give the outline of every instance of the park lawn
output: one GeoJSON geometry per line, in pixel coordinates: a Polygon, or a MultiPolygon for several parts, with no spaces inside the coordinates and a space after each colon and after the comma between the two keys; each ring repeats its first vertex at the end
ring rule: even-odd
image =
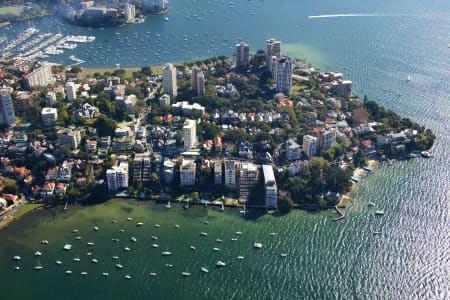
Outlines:
{"type": "MultiPolygon", "coordinates": [[[[95,73],[99,73],[103,75],[106,71],[107,72],[111,73],[118,68],[82,68],[82,70],[78,75],[77,77],[81,79],[85,79],[86,77],[91,76],[95,73]]],[[[126,72],[125,77],[128,78],[132,78],[133,71],[134,72],[138,71],[142,68],[140,67],[132,67],[128,68],[120,68],[125,70],[126,72]]],[[[151,66],[151,68],[154,74],[162,74],[162,66],[151,66]]]]}
{"type": "Polygon", "coordinates": [[[19,218],[24,215],[34,210],[43,206],[43,204],[35,204],[29,203],[31,204],[26,204],[22,206],[19,210],[12,214],[12,216],[15,220],[15,218],[19,218]]]}
{"type": "Polygon", "coordinates": [[[24,10],[24,6],[7,6],[5,7],[1,7],[0,10],[0,15],[2,15],[11,14],[16,16],[20,16],[21,14],[24,10]]]}

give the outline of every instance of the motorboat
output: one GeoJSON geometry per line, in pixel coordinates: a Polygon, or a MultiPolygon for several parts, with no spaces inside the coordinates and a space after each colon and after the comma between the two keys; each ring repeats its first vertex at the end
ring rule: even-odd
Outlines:
{"type": "Polygon", "coordinates": [[[174,266],[171,264],[165,264],[166,267],[168,267],[172,268],[174,266]]]}
{"type": "Polygon", "coordinates": [[[74,229],[73,228],[72,233],[77,233],[78,231],[78,229],[74,229]]]}
{"type": "Polygon", "coordinates": [[[142,226],[143,226],[143,222],[140,222],[135,225],[139,227],[142,226]]]}
{"type": "Polygon", "coordinates": [[[231,241],[237,241],[239,239],[235,238],[231,238],[231,241]]]}
{"type": "Polygon", "coordinates": [[[130,241],[131,240],[133,242],[137,242],[137,239],[135,237],[131,237],[130,241]]]}
{"type": "Polygon", "coordinates": [[[129,279],[131,279],[131,276],[127,274],[127,275],[124,276],[124,278],[128,280],[129,279]]]}
{"type": "Polygon", "coordinates": [[[159,237],[155,236],[150,237],[154,240],[158,240],[158,238],[159,237]]]}
{"type": "Polygon", "coordinates": [[[178,229],[179,227],[180,229],[180,225],[176,224],[173,226],[178,229]]]}
{"type": "Polygon", "coordinates": [[[163,256],[168,256],[172,254],[172,253],[168,251],[165,251],[160,254],[163,256]]]}
{"type": "Polygon", "coordinates": [[[152,245],[153,248],[158,248],[159,246],[159,245],[155,243],[153,244],[152,245]]]}
{"type": "Polygon", "coordinates": [[[34,254],[34,256],[40,256],[43,254],[39,251],[36,251],[34,254]]]}
{"type": "Polygon", "coordinates": [[[201,267],[201,271],[204,273],[208,273],[210,271],[205,267],[201,267]]]}
{"type": "Polygon", "coordinates": [[[120,229],[117,231],[121,232],[125,232],[125,229],[120,229]]]}
{"type": "Polygon", "coordinates": [[[377,210],[373,213],[377,216],[382,216],[386,213],[385,212],[381,210],[377,210]]]}
{"type": "Polygon", "coordinates": [[[80,260],[79,256],[75,256],[77,257],[73,258],[73,261],[77,262],[81,261],[80,260]]]}
{"type": "Polygon", "coordinates": [[[114,219],[113,218],[112,223],[117,223],[117,220],[114,219]]]}
{"type": "Polygon", "coordinates": [[[88,242],[87,245],[89,246],[93,246],[94,244],[94,242],[88,242]]]}
{"type": "Polygon", "coordinates": [[[98,231],[99,229],[99,227],[95,226],[93,228],[94,231],[98,231]]]}
{"type": "Polygon", "coordinates": [[[188,272],[182,272],[181,274],[186,277],[190,276],[191,274],[188,272]]]}
{"type": "Polygon", "coordinates": [[[90,261],[93,263],[98,263],[98,260],[94,258],[90,261]]]}
{"type": "Polygon", "coordinates": [[[71,270],[67,270],[66,269],[65,274],[72,274],[72,271],[71,270]]]}
{"type": "Polygon", "coordinates": [[[66,243],[63,248],[63,249],[67,251],[71,250],[72,246],[71,244],[66,243]]]}
{"type": "Polygon", "coordinates": [[[272,232],[271,231],[270,236],[276,236],[278,234],[274,232],[272,232]]]}
{"type": "Polygon", "coordinates": [[[155,224],[154,226],[155,228],[159,228],[161,226],[159,224],[155,224]]]}
{"type": "Polygon", "coordinates": [[[16,270],[20,270],[20,267],[19,266],[15,266],[14,269],[16,270]]]}
{"type": "Polygon", "coordinates": [[[88,275],[88,272],[84,271],[79,274],[83,276],[84,276],[88,275]]]}
{"type": "Polygon", "coordinates": [[[219,239],[214,240],[218,243],[222,243],[222,241],[223,240],[219,239]]]}
{"type": "Polygon", "coordinates": [[[263,247],[262,243],[256,242],[255,241],[254,248],[259,249],[261,249],[263,247]]]}
{"type": "Polygon", "coordinates": [[[112,257],[114,260],[118,260],[120,258],[118,256],[114,256],[112,257]]]}
{"type": "Polygon", "coordinates": [[[102,272],[102,275],[106,277],[110,275],[109,274],[108,272],[102,272]]]}
{"type": "Polygon", "coordinates": [[[150,276],[157,276],[157,273],[156,272],[152,272],[151,271],[150,276]]]}
{"type": "Polygon", "coordinates": [[[49,243],[48,240],[42,240],[41,243],[45,245],[49,243]]]}
{"type": "Polygon", "coordinates": [[[76,236],[75,239],[77,240],[81,240],[83,238],[80,236],[76,236]]]}
{"type": "Polygon", "coordinates": [[[90,252],[86,253],[87,256],[91,256],[92,254],[92,252],[90,252]]]}
{"type": "Polygon", "coordinates": [[[208,234],[205,232],[201,232],[202,237],[203,236],[207,236],[208,234]]]}
{"type": "Polygon", "coordinates": [[[281,257],[287,257],[287,254],[285,253],[281,253],[281,257]]]}
{"type": "Polygon", "coordinates": [[[129,251],[132,250],[128,247],[124,247],[124,251],[129,251]]]}
{"type": "Polygon", "coordinates": [[[220,249],[216,247],[214,247],[213,250],[216,251],[220,251],[220,249]]]}
{"type": "Polygon", "coordinates": [[[114,266],[117,266],[115,267],[119,269],[124,268],[122,267],[124,266],[119,263],[118,263],[114,266]]]}
{"type": "Polygon", "coordinates": [[[237,259],[242,260],[244,259],[244,256],[238,256],[237,259]]]}
{"type": "Polygon", "coordinates": [[[222,267],[226,266],[226,263],[219,260],[216,264],[217,267],[222,267]]]}
{"type": "Polygon", "coordinates": [[[121,241],[117,238],[112,238],[112,241],[114,242],[118,242],[121,241]]]}
{"type": "Polygon", "coordinates": [[[62,263],[62,261],[58,260],[57,260],[54,262],[58,265],[61,265],[62,263]]]}
{"type": "Polygon", "coordinates": [[[190,248],[192,250],[196,250],[196,247],[191,245],[190,248]]]}
{"type": "Polygon", "coordinates": [[[242,235],[242,232],[240,231],[238,231],[237,230],[236,235],[242,235]]]}
{"type": "Polygon", "coordinates": [[[13,259],[19,261],[17,260],[21,260],[21,257],[16,255],[16,256],[13,257],[13,259]]]}
{"type": "Polygon", "coordinates": [[[133,218],[129,217],[128,216],[127,221],[132,221],[132,219],[133,218]]]}

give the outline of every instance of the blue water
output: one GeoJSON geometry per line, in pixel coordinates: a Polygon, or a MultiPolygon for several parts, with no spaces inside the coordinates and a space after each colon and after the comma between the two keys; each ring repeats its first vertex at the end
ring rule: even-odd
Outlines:
{"type": "MultiPolygon", "coordinates": [[[[171,1],[167,22],[160,15],[149,18],[145,23],[110,29],[82,29],[62,24],[54,18],[39,20],[32,24],[44,31],[95,35],[98,39],[92,44],[80,45],[76,50],[51,60],[65,62],[70,53],[88,60],[83,66],[113,67],[117,62],[122,66],[158,65],[167,62],[178,62],[212,56],[232,55],[235,41],[244,40],[250,44],[252,52],[264,47],[266,39],[274,37],[282,41],[282,52],[304,58],[320,69],[340,71],[355,83],[355,91],[378,101],[383,105],[432,129],[437,136],[432,159],[419,159],[379,166],[361,184],[355,194],[355,203],[345,221],[334,223],[332,212],[315,213],[295,212],[283,217],[266,216],[254,222],[240,220],[236,212],[220,213],[202,208],[165,210],[163,206],[156,206],[141,202],[108,203],[103,206],[70,209],[66,216],[59,210],[43,211],[13,224],[0,232],[0,272],[8,298],[27,299],[33,298],[114,299],[351,299],[444,299],[450,298],[449,277],[449,215],[450,107],[449,103],[450,79],[450,1],[358,1],[354,0],[326,1],[236,1],[232,9],[228,1],[171,1]],[[95,241],[100,253],[109,257],[114,250],[110,244],[111,234],[116,230],[110,222],[111,217],[123,221],[130,215],[145,219],[145,232],[133,232],[147,246],[138,246],[124,262],[133,276],[131,281],[122,280],[123,271],[104,281],[97,275],[107,267],[112,274],[111,261],[96,269],[88,263],[82,266],[89,269],[89,277],[68,279],[52,265],[53,257],[42,257],[48,267],[37,274],[32,268],[35,262],[31,254],[40,247],[39,241],[47,237],[51,242],[49,253],[60,254],[60,247],[71,235],[71,228],[84,226],[86,232],[98,222],[106,235],[95,241]],[[159,254],[153,256],[149,245],[153,221],[161,223],[161,237],[174,254],[175,270],[166,270],[159,254]],[[197,271],[205,263],[212,269],[217,259],[227,260],[227,267],[204,276],[197,271]],[[23,272],[14,272],[11,258],[16,252],[25,257],[23,272]],[[209,240],[202,240],[199,235],[205,218],[211,218],[209,240]],[[366,206],[370,200],[387,213],[383,218],[374,218],[373,209],[366,206]],[[329,14],[367,14],[372,16],[353,16],[310,19],[306,17],[329,14]],[[231,244],[230,239],[237,230],[245,231],[241,244],[231,244]],[[220,254],[211,251],[216,237],[225,239],[220,254]],[[200,255],[193,257],[188,248],[191,242],[196,242],[200,255]],[[266,246],[256,253],[251,247],[258,238],[266,246]],[[162,274],[155,280],[147,276],[153,267],[162,274]],[[174,222],[181,224],[183,231],[173,233],[174,222]],[[233,259],[241,253],[247,257],[242,263],[233,259]],[[190,278],[182,278],[180,273],[187,270],[193,274],[190,278]],[[130,39],[119,47],[117,37],[130,39]],[[274,239],[267,234],[273,231],[279,232],[274,239]],[[278,255],[285,251],[289,254],[284,260],[278,255]],[[372,231],[381,231],[380,235],[373,236],[372,231]]],[[[1,29],[0,34],[13,36],[31,24],[18,24],[12,29],[1,29]]]]}

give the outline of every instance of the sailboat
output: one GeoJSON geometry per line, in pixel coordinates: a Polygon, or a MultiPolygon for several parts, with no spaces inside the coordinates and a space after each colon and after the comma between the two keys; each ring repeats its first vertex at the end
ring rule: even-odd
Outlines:
{"type": "Polygon", "coordinates": [[[38,260],[37,263],[35,267],[35,270],[42,270],[43,268],[43,267],[38,260]]]}

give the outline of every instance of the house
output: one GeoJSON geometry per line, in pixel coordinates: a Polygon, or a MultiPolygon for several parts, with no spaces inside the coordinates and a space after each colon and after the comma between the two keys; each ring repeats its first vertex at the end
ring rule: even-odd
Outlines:
{"type": "Polygon", "coordinates": [[[58,172],[58,167],[54,166],[56,167],[49,168],[45,176],[45,180],[48,181],[52,181],[56,180],[58,172]]]}
{"type": "Polygon", "coordinates": [[[301,156],[301,146],[295,141],[291,137],[286,143],[286,159],[289,160],[296,160],[300,158],[301,156]]]}
{"type": "Polygon", "coordinates": [[[86,143],[86,149],[90,152],[94,152],[97,148],[97,141],[94,140],[90,141],[88,140],[86,143]]]}
{"type": "Polygon", "coordinates": [[[77,178],[75,181],[76,185],[80,187],[86,186],[87,182],[87,178],[85,177],[79,177],[81,178],[77,178]]]}
{"type": "Polygon", "coordinates": [[[213,145],[213,141],[211,140],[205,140],[203,144],[203,149],[207,150],[205,151],[209,151],[211,150],[213,145]]]}
{"type": "Polygon", "coordinates": [[[53,182],[45,182],[41,189],[40,194],[43,199],[44,197],[44,199],[53,197],[53,195],[55,188],[55,183],[53,182]]]}
{"type": "Polygon", "coordinates": [[[55,188],[54,192],[56,196],[64,196],[66,192],[68,184],[58,183],[55,188]]]}
{"type": "Polygon", "coordinates": [[[363,150],[367,153],[372,151],[375,150],[375,143],[373,142],[369,139],[362,141],[361,143],[363,150]]]}

